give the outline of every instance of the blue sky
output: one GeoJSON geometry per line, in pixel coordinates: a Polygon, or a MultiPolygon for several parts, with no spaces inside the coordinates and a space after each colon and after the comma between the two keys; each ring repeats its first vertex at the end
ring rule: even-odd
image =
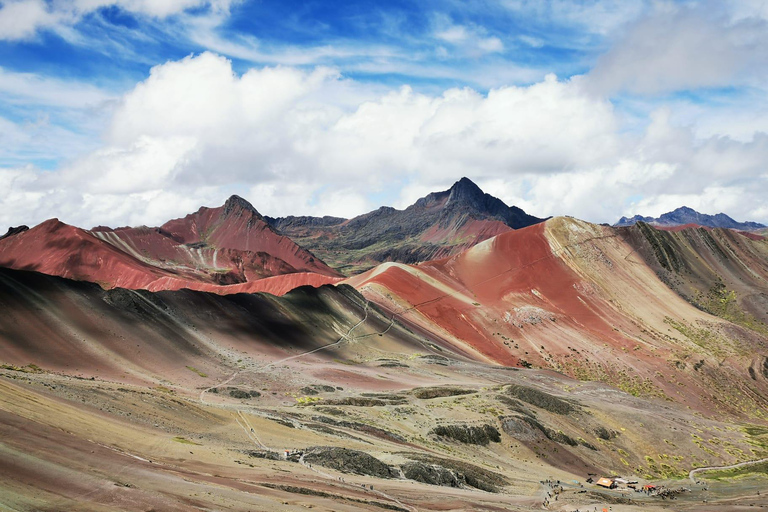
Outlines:
{"type": "Polygon", "coordinates": [[[613,222],[622,215],[656,215],[685,204],[710,214],[724,211],[741,220],[768,221],[768,137],[768,2],[764,0],[703,1],[499,0],[476,2],[329,2],[206,0],[0,0],[0,224],[31,224],[54,216],[78,225],[157,224],[205,205],[218,205],[232,192],[248,198],[264,214],[356,215],[385,204],[403,208],[430,191],[443,189],[462,176],[469,176],[489,192],[538,216],[572,214],[594,222],[613,222]]]}

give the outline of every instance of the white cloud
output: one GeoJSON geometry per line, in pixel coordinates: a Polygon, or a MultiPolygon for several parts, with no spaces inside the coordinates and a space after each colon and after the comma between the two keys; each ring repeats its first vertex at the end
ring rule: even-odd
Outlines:
{"type": "Polygon", "coordinates": [[[604,35],[611,34],[641,14],[646,7],[646,0],[585,0],[576,2],[571,0],[500,0],[504,6],[513,11],[522,14],[528,18],[568,26],[574,26],[592,33],[604,35]]]}
{"type": "Polygon", "coordinates": [[[113,98],[111,94],[90,84],[74,81],[67,81],[31,73],[22,73],[10,71],[0,67],[0,91],[3,95],[3,102],[7,104],[18,104],[26,106],[35,105],[42,105],[66,108],[76,108],[95,107],[108,101],[113,98]]]}
{"type": "Polygon", "coordinates": [[[5,0],[0,7],[0,40],[21,40],[33,38],[38,31],[48,29],[65,31],[89,13],[105,7],[114,6],[131,13],[157,18],[163,18],[182,13],[193,7],[208,6],[215,14],[228,13],[231,3],[238,0],[55,0],[48,2],[41,0],[5,0]]]}
{"type": "Polygon", "coordinates": [[[658,3],[655,10],[630,27],[598,62],[589,75],[588,84],[591,89],[603,94],[613,94],[623,91],[639,94],[655,94],[690,89],[714,87],[730,87],[736,85],[762,85],[768,74],[768,21],[754,16],[735,19],[730,13],[709,3],[679,6],[674,4],[658,3]]]}
{"type": "Polygon", "coordinates": [[[238,76],[227,59],[207,53],[154,67],[148,78],[122,97],[115,108],[103,147],[65,164],[58,171],[43,173],[26,167],[0,171],[8,190],[1,197],[0,224],[35,223],[53,215],[79,225],[157,224],[193,210],[201,204],[218,205],[232,192],[246,196],[264,215],[302,214],[352,216],[380,206],[370,199],[405,184],[398,206],[410,204],[417,196],[446,187],[462,176],[469,176],[493,194],[538,216],[568,214],[594,221],[614,221],[622,214],[645,213],[684,200],[690,205],[723,210],[738,219],[768,221],[760,197],[768,196],[764,162],[768,161],[768,136],[759,133],[742,142],[724,136],[698,137],[695,126],[678,125],[668,109],[656,109],[643,131],[626,132],[610,100],[587,93],[581,78],[560,81],[554,75],[527,87],[500,87],[483,94],[468,88],[450,89],[436,95],[416,92],[407,86],[382,93],[380,87],[347,80],[331,69],[302,70],[289,67],[254,68],[238,76]]]}
{"type": "Polygon", "coordinates": [[[43,0],[25,0],[21,1],[12,1],[4,2],[0,9],[0,40],[4,39],[9,40],[27,39],[33,36],[39,28],[47,28],[54,25],[59,22],[59,17],[51,13],[43,0]]]}
{"type": "Polygon", "coordinates": [[[475,25],[459,25],[452,22],[449,17],[442,15],[436,15],[433,20],[435,38],[454,47],[462,54],[477,55],[491,53],[499,53],[504,51],[504,46],[501,40],[495,36],[489,36],[487,30],[483,27],[475,25]]]}

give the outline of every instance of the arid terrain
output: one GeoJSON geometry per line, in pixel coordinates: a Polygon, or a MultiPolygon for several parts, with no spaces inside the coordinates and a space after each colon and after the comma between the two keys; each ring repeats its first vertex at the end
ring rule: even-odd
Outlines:
{"type": "Polygon", "coordinates": [[[158,228],[82,229],[48,222],[0,239],[0,409],[0,510],[383,510],[732,511],[768,508],[768,242],[758,234],[697,226],[664,231],[642,222],[617,228],[560,216],[517,229],[510,226],[418,265],[390,260],[347,279],[264,221],[247,202],[232,199],[218,209],[206,209],[158,228]],[[599,477],[619,477],[617,489],[596,486],[599,477]],[[273,279],[284,283],[263,293],[262,282],[273,279]]]}

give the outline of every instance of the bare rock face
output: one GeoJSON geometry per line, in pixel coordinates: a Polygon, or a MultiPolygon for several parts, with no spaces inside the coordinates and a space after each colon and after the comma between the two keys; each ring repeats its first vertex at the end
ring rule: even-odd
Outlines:
{"type": "Polygon", "coordinates": [[[397,476],[397,471],[381,461],[365,452],[350,449],[335,447],[314,447],[306,449],[304,457],[304,462],[311,464],[315,464],[339,471],[382,478],[392,478],[397,476]]]}
{"type": "Polygon", "coordinates": [[[500,417],[503,431],[508,435],[513,438],[523,442],[533,442],[541,440],[546,437],[541,429],[534,426],[522,417],[514,416],[500,417]]]}
{"type": "Polygon", "coordinates": [[[566,415],[574,411],[575,407],[568,401],[561,399],[543,391],[533,388],[516,385],[508,387],[509,395],[530,404],[556,414],[566,415]]]}
{"type": "Polygon", "coordinates": [[[452,487],[459,487],[464,483],[463,479],[459,479],[455,473],[448,469],[436,464],[428,464],[421,462],[414,461],[403,464],[401,468],[404,476],[408,479],[433,485],[452,487]]]}
{"type": "Polygon", "coordinates": [[[0,240],[23,232],[29,230],[29,227],[25,225],[20,225],[22,226],[14,227],[9,227],[8,231],[4,235],[0,236],[0,240]]]}
{"type": "Polygon", "coordinates": [[[451,425],[441,425],[434,428],[430,431],[430,434],[455,440],[465,444],[472,444],[485,446],[492,442],[501,442],[500,432],[494,426],[487,424],[478,426],[474,425],[469,425],[453,424],[451,425]]]}

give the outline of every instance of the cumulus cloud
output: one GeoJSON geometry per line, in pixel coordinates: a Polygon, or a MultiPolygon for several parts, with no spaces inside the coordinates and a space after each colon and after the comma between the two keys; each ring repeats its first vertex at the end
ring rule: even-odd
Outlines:
{"type": "Polygon", "coordinates": [[[232,192],[245,196],[264,214],[275,216],[293,214],[352,216],[380,206],[374,198],[403,189],[395,205],[403,207],[430,191],[443,189],[464,175],[476,180],[487,191],[538,216],[568,214],[594,221],[615,221],[621,214],[651,214],[680,200],[711,214],[723,210],[741,220],[768,221],[761,198],[768,194],[764,162],[768,161],[768,135],[758,133],[742,141],[723,136],[698,137],[695,127],[677,124],[666,108],[656,109],[643,131],[627,131],[609,99],[589,93],[581,77],[559,81],[554,75],[528,86],[495,88],[484,94],[469,88],[455,88],[430,95],[407,87],[382,92],[379,86],[353,81],[328,68],[263,67],[236,74],[228,60],[210,52],[154,67],[148,78],[118,100],[102,147],[72,160],[54,173],[19,167],[1,171],[0,224],[34,223],[53,216],[78,225],[157,224],[205,205],[219,205],[232,192]]]}

